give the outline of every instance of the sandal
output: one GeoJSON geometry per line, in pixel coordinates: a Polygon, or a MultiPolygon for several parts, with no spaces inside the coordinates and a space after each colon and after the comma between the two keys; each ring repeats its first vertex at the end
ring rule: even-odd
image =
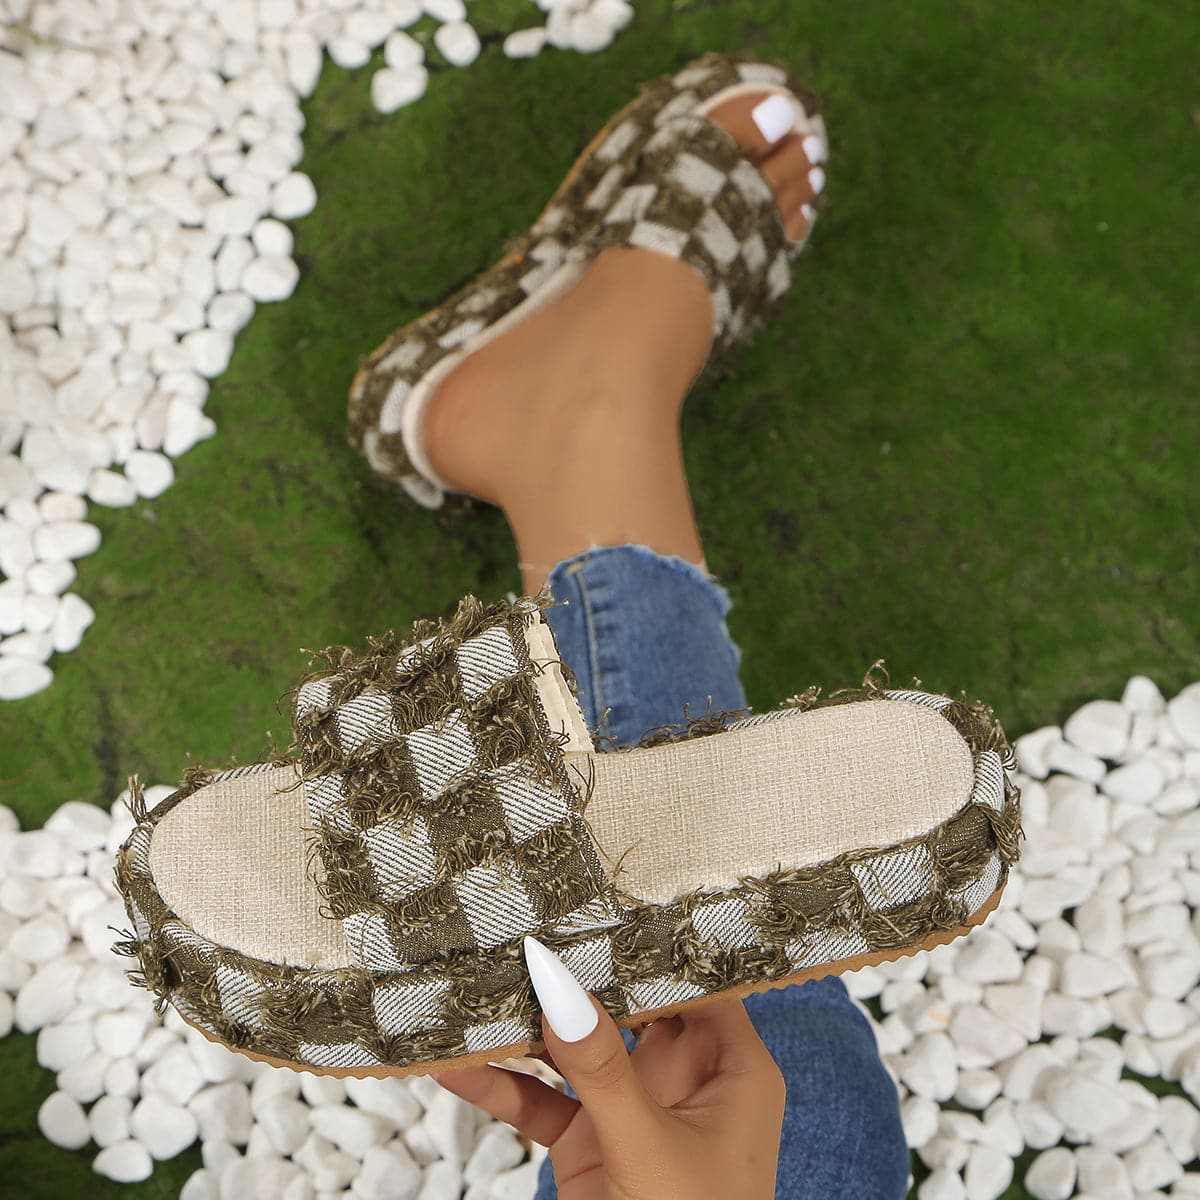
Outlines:
{"type": "MultiPolygon", "coordinates": [[[[419,438],[420,417],[437,384],[465,358],[569,290],[601,251],[610,246],[648,246],[689,263],[702,273],[715,302],[714,341],[700,379],[727,373],[732,355],[775,315],[791,285],[791,267],[808,239],[789,240],[771,186],[727,131],[704,116],[724,101],[745,92],[771,92],[790,97],[797,111],[794,132],[827,138],[818,98],[783,65],[711,51],[676,73],[651,82],[606,124],[583,152],[531,229],[508,244],[504,258],[424,316],[399,329],[372,353],[355,376],[350,394],[347,439],[391,488],[426,508],[462,511],[474,507],[475,498],[450,488],[435,472],[419,438]]],[[[824,192],[811,202],[814,209],[825,207],[824,192]]]]}
{"type": "Polygon", "coordinates": [[[819,700],[816,685],[764,714],[712,713],[646,732],[637,745],[597,754],[576,698],[578,687],[541,612],[552,602],[543,592],[488,606],[469,594],[449,619],[416,621],[404,642],[389,630],[362,653],[330,646],[294,688],[295,755],[214,771],[194,766],[176,792],[148,810],[136,775],[128,782],[135,827],[117,854],[116,881],[133,926],[117,950],[138,960],[129,977],[213,1040],[262,1062],[342,1076],[409,1075],[518,1057],[543,1049],[539,1008],[522,953],[527,933],[554,950],[621,1026],[630,1027],[702,1005],[874,964],[953,940],[993,911],[1019,852],[1020,810],[1013,753],[989,706],[915,690],[890,690],[872,678],[819,700]]]}

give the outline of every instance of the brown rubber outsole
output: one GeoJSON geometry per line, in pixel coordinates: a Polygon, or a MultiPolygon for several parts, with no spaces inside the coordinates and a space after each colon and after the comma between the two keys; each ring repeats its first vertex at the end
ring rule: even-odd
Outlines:
{"type": "MultiPolygon", "coordinates": [[[[866,953],[801,970],[783,978],[747,984],[644,1012],[617,1022],[619,1028],[644,1026],[657,1019],[685,1013],[717,1000],[738,999],[823,977],[899,959],[952,941],[984,922],[998,904],[1005,887],[1004,883],[971,916],[966,923],[953,929],[936,931],[921,942],[907,947],[866,953]]],[[[339,1077],[373,1078],[402,1077],[461,1069],[530,1056],[546,1048],[544,1039],[530,1040],[434,1062],[424,1062],[403,1067],[382,1066],[351,1068],[323,1068],[289,1061],[233,1047],[180,1014],[186,1022],[208,1039],[246,1057],[277,1067],[339,1077]]]]}

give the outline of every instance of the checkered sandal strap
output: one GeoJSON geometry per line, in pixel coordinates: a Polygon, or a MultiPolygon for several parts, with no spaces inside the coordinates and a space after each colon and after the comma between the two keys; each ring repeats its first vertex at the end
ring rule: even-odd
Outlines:
{"type": "Polygon", "coordinates": [[[727,131],[704,117],[689,113],[667,121],[646,144],[639,168],[588,239],[589,254],[616,245],[650,248],[677,258],[700,271],[714,300],[714,339],[706,369],[725,361],[734,349],[746,343],[779,310],[792,281],[792,266],[805,242],[790,242],[770,184],[727,131]]]}
{"type": "Polygon", "coordinates": [[[449,953],[478,956],[515,939],[614,926],[621,915],[583,819],[580,796],[564,764],[561,735],[553,733],[538,695],[524,627],[539,617],[536,599],[485,606],[469,595],[439,633],[406,643],[372,639],[375,649],[308,678],[297,690],[294,722],[309,812],[325,877],[317,882],[331,915],[341,921],[351,955],[365,968],[378,972],[408,970],[449,953]]]}

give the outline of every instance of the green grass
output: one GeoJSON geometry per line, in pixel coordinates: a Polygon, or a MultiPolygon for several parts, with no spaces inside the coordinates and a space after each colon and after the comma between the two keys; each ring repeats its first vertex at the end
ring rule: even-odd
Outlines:
{"type": "MultiPolygon", "coordinates": [[[[810,684],[853,685],[883,655],[894,682],[977,696],[992,704],[1010,736],[1062,719],[1088,697],[1118,697],[1129,674],[1147,672],[1169,695],[1199,675],[1196,448],[1200,443],[1195,307],[1198,113],[1194,59],[1180,7],[1166,0],[1045,6],[1028,0],[920,5],[641,0],[636,21],[609,50],[592,58],[550,51],[529,63],[503,59],[499,35],[538,18],[522,0],[478,0],[473,9],[486,51],[469,70],[437,69],[420,104],[383,118],[369,106],[369,72],[328,69],[307,108],[306,160],[322,199],[295,227],[302,281],[291,301],[259,310],[207,403],[219,433],[178,460],[175,486],[129,510],[93,510],[104,545],[79,565],[78,592],[96,607],[97,621],[44,694],[0,708],[0,798],[32,827],[69,798],[110,804],[135,771],[145,783],[176,783],[189,765],[248,762],[291,740],[286,707],[274,704],[308,661],[300,648],[347,642],[448,611],[467,590],[491,601],[520,586],[511,535],[495,509],[460,523],[398,504],[344,440],[346,390],[361,355],[499,257],[505,241],[528,226],[590,135],[645,81],[715,47],[787,59],[823,92],[831,141],[830,204],[802,261],[786,313],[741,354],[737,376],[693,395],[684,417],[685,458],[709,562],[736,600],[730,620],[751,705],[761,710],[810,684]]],[[[0,1193],[26,1197],[172,1196],[199,1161],[195,1151],[158,1168],[150,1183],[119,1189],[90,1174],[91,1149],[68,1155],[39,1139],[33,1114],[54,1083],[35,1063],[32,1037],[0,1042],[0,1193]]]]}

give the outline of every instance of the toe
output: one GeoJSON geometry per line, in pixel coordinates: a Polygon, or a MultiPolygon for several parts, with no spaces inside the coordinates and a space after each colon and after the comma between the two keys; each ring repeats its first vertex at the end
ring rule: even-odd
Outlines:
{"type": "Polygon", "coordinates": [[[790,109],[792,102],[776,93],[759,93],[735,97],[710,111],[708,117],[728,131],[772,186],[788,238],[797,242],[806,237],[816,216],[813,202],[825,186],[825,163],[827,152],[823,137],[816,133],[795,131],[780,133],[786,124],[787,114],[776,102],[765,114],[766,134],[755,117],[755,110],[767,100],[784,101],[790,109]],[[773,141],[767,137],[767,133],[777,134],[773,141]]]}

